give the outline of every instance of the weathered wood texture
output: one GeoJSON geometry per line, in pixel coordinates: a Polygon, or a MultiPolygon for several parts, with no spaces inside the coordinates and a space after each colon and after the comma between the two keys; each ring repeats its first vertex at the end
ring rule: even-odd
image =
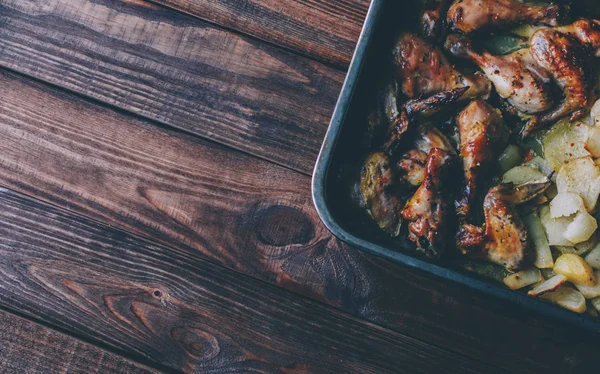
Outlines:
{"type": "Polygon", "coordinates": [[[344,68],[349,64],[365,18],[370,2],[369,0],[247,0],[242,7],[239,0],[150,0],[237,31],[319,59],[344,68]]]}
{"type": "Polygon", "coordinates": [[[119,356],[32,322],[0,310],[0,373],[26,374],[55,373],[87,373],[126,374],[159,373],[157,370],[148,368],[119,356]]]}
{"type": "Polygon", "coordinates": [[[322,301],[382,325],[463,354],[474,356],[509,370],[531,372],[556,369],[567,370],[584,366],[597,346],[566,329],[538,319],[524,320],[520,310],[386,262],[345,246],[331,236],[320,222],[310,200],[309,178],[272,164],[183,133],[170,131],[11,74],[1,73],[0,81],[0,184],[4,185],[113,225],[163,242],[183,250],[195,250],[228,267],[322,301]]]}
{"type": "Polygon", "coordinates": [[[465,373],[500,372],[492,367],[343,314],[337,310],[199,259],[194,252],[176,250],[138,239],[122,232],[23,197],[4,189],[0,191],[0,236],[4,238],[0,244],[0,254],[4,260],[0,263],[0,304],[94,341],[104,343],[185,372],[217,373],[234,372],[266,372],[289,373],[319,372],[336,373],[446,372],[465,373]]]}
{"type": "Polygon", "coordinates": [[[344,76],[341,72],[253,39],[239,36],[178,12],[139,1],[77,0],[1,0],[0,5],[0,65],[156,120],[197,134],[306,173],[311,172],[344,76]]]}

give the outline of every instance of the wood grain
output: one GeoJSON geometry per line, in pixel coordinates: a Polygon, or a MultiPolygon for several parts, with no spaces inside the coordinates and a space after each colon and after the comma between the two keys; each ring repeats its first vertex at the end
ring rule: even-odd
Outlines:
{"type": "Polygon", "coordinates": [[[239,274],[198,258],[193,252],[172,249],[135,238],[125,233],[2,190],[0,194],[0,238],[0,254],[3,260],[0,266],[0,304],[84,337],[186,372],[211,373],[242,372],[295,373],[391,373],[444,372],[463,373],[500,372],[492,367],[354,318],[310,300],[239,274]]]}
{"type": "Polygon", "coordinates": [[[310,60],[232,33],[166,8],[152,7],[142,1],[128,2],[103,0],[1,0],[0,5],[0,65],[155,120],[196,134],[306,173],[311,172],[344,77],[343,73],[310,60]]]}
{"type": "Polygon", "coordinates": [[[81,341],[6,312],[0,311],[0,370],[3,373],[28,374],[53,373],[92,373],[125,374],[160,373],[155,369],[151,369],[139,364],[81,341]]]}
{"type": "Polygon", "coordinates": [[[587,343],[585,337],[549,321],[524,317],[522,310],[389,263],[348,247],[333,238],[319,221],[311,202],[309,178],[277,166],[183,133],[163,129],[146,122],[11,74],[0,74],[0,183],[28,194],[102,221],[187,251],[195,251],[230,268],[332,305],[350,313],[439,346],[446,346],[454,352],[480,358],[509,371],[532,372],[580,369],[589,363],[597,344],[587,343]]]}
{"type": "Polygon", "coordinates": [[[173,8],[194,16],[258,38],[344,68],[348,66],[361,30],[370,2],[369,0],[248,0],[241,6],[238,0],[149,0],[173,8]]]}

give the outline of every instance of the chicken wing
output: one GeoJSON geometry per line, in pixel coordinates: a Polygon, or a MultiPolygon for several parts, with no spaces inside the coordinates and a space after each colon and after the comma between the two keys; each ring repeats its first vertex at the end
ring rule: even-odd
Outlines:
{"type": "Polygon", "coordinates": [[[476,52],[468,38],[464,36],[455,34],[447,36],[446,49],[453,55],[460,58],[469,59],[479,66],[494,85],[500,97],[505,99],[520,112],[528,114],[540,113],[551,109],[554,104],[551,87],[552,78],[548,72],[540,67],[532,57],[530,51],[526,48],[505,56],[497,56],[485,51],[480,53],[476,52]]]}
{"type": "Polygon", "coordinates": [[[470,33],[482,29],[495,29],[508,27],[523,23],[534,23],[552,26],[558,26],[561,22],[567,12],[568,8],[557,5],[548,5],[532,6],[526,5],[516,0],[455,0],[448,11],[448,22],[457,29],[466,33],[470,33]]]}
{"type": "Polygon", "coordinates": [[[460,219],[464,221],[468,216],[472,205],[475,201],[477,196],[477,189],[483,175],[490,172],[499,155],[506,146],[510,132],[506,127],[502,117],[490,104],[480,100],[471,102],[457,117],[460,140],[460,154],[463,160],[463,169],[465,176],[465,186],[463,197],[457,203],[457,212],[460,219]]]}
{"type": "Polygon", "coordinates": [[[360,181],[360,186],[361,203],[369,212],[374,220],[380,228],[393,237],[399,236],[402,220],[401,212],[403,206],[398,196],[395,186],[393,173],[388,156],[380,151],[369,155],[365,161],[361,170],[360,181]]]}
{"type": "Polygon", "coordinates": [[[412,197],[406,204],[402,212],[402,218],[408,222],[409,239],[415,243],[419,251],[430,258],[440,258],[446,251],[446,238],[448,222],[448,210],[446,201],[442,193],[452,161],[452,156],[448,152],[434,147],[429,153],[426,165],[426,174],[423,182],[412,197]]]}
{"type": "Polygon", "coordinates": [[[458,88],[469,87],[460,99],[487,98],[491,92],[491,84],[485,76],[464,74],[456,70],[450,63],[441,51],[417,35],[406,33],[401,35],[393,50],[393,59],[397,78],[402,83],[401,90],[409,99],[431,96],[441,92],[451,91],[458,88]]]}
{"type": "Polygon", "coordinates": [[[545,192],[547,188],[551,185],[550,181],[525,184],[516,187],[511,184],[501,184],[490,189],[484,201],[485,228],[478,227],[470,224],[463,225],[457,235],[457,247],[465,254],[475,257],[483,257],[494,263],[501,264],[511,271],[517,271],[527,264],[532,258],[532,250],[528,238],[528,233],[522,220],[516,210],[516,206],[531,200],[545,192]]]}
{"type": "Polygon", "coordinates": [[[600,21],[580,20],[571,25],[557,28],[539,30],[532,36],[530,48],[533,57],[540,67],[549,72],[564,94],[564,99],[560,105],[554,109],[531,119],[525,126],[522,133],[523,137],[531,135],[535,130],[569,116],[572,121],[580,118],[587,113],[594,101],[597,79],[594,75],[592,57],[600,55],[600,21]]]}

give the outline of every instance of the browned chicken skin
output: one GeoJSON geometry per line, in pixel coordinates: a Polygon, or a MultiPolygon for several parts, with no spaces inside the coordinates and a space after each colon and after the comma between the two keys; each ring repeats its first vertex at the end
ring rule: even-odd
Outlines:
{"type": "Polygon", "coordinates": [[[482,29],[494,29],[507,27],[523,23],[536,23],[551,26],[558,26],[563,18],[564,9],[560,6],[554,5],[528,6],[516,0],[455,0],[448,11],[448,19],[449,23],[459,30],[469,33],[482,29]]]}
{"type": "Polygon", "coordinates": [[[554,103],[552,96],[551,83],[552,79],[549,73],[540,67],[532,57],[530,51],[526,48],[505,56],[497,56],[485,51],[479,53],[475,51],[467,37],[455,34],[447,36],[446,49],[452,54],[457,57],[469,59],[479,66],[493,84],[500,97],[505,99],[520,112],[530,114],[544,112],[550,109],[554,103]]]}
{"type": "Polygon", "coordinates": [[[460,99],[481,98],[487,98],[491,91],[491,84],[485,76],[462,74],[454,68],[440,50],[429,43],[419,36],[408,33],[401,35],[393,50],[394,63],[397,77],[402,84],[401,88],[403,93],[410,99],[421,97],[427,97],[442,92],[451,91],[458,88],[470,87],[460,99]]]}
{"type": "Polygon", "coordinates": [[[425,178],[426,172],[426,165],[428,156],[432,149],[437,148],[447,152],[449,154],[455,155],[456,153],[448,138],[438,129],[434,128],[429,129],[421,128],[417,135],[415,142],[415,148],[405,153],[397,162],[397,168],[400,178],[401,183],[408,186],[419,187],[425,178]]]}
{"type": "Polygon", "coordinates": [[[472,205],[476,199],[478,185],[481,181],[481,177],[492,168],[500,153],[507,145],[509,133],[500,114],[488,103],[481,101],[474,101],[462,111],[457,118],[460,140],[460,154],[463,160],[463,169],[465,176],[465,186],[463,198],[457,203],[457,210],[460,220],[465,220],[468,216],[472,205]]]}
{"type": "Polygon", "coordinates": [[[445,253],[448,218],[448,208],[442,193],[447,175],[453,159],[448,152],[434,147],[430,152],[427,159],[425,178],[423,182],[412,197],[406,204],[402,212],[402,216],[408,223],[409,239],[415,243],[419,251],[431,258],[439,258],[445,253]]]}
{"type": "Polygon", "coordinates": [[[490,189],[484,200],[485,228],[483,228],[468,224],[463,225],[457,235],[457,246],[464,253],[476,257],[485,257],[490,261],[504,266],[511,271],[518,271],[531,260],[532,254],[527,231],[516,209],[516,205],[524,203],[542,194],[552,183],[548,182],[532,183],[514,187],[512,184],[502,184],[490,189]]]}
{"type": "Polygon", "coordinates": [[[526,125],[522,133],[524,137],[531,135],[537,129],[569,116],[572,121],[580,118],[587,113],[594,102],[597,80],[593,73],[592,56],[600,56],[600,21],[580,20],[568,26],[539,30],[532,36],[530,46],[531,54],[540,67],[549,72],[558,86],[562,89],[565,97],[561,104],[554,109],[539,116],[532,118],[526,125]]]}

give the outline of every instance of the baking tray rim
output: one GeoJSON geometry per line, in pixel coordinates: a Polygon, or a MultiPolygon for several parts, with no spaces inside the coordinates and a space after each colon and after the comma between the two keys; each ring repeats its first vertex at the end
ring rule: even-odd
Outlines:
{"type": "Polygon", "coordinates": [[[414,257],[408,254],[376,244],[358,237],[347,231],[336,221],[328,207],[326,192],[326,185],[330,164],[347,114],[351,103],[372,42],[376,25],[384,8],[383,4],[389,0],[372,0],[350,65],[314,168],[311,185],[313,202],[320,218],[329,231],[336,237],[342,241],[365,252],[387,259],[399,264],[431,274],[439,278],[468,287],[477,291],[512,303],[554,319],[558,319],[589,331],[600,333],[600,321],[596,322],[590,317],[572,312],[506,288],[489,280],[482,279],[414,257]]]}

